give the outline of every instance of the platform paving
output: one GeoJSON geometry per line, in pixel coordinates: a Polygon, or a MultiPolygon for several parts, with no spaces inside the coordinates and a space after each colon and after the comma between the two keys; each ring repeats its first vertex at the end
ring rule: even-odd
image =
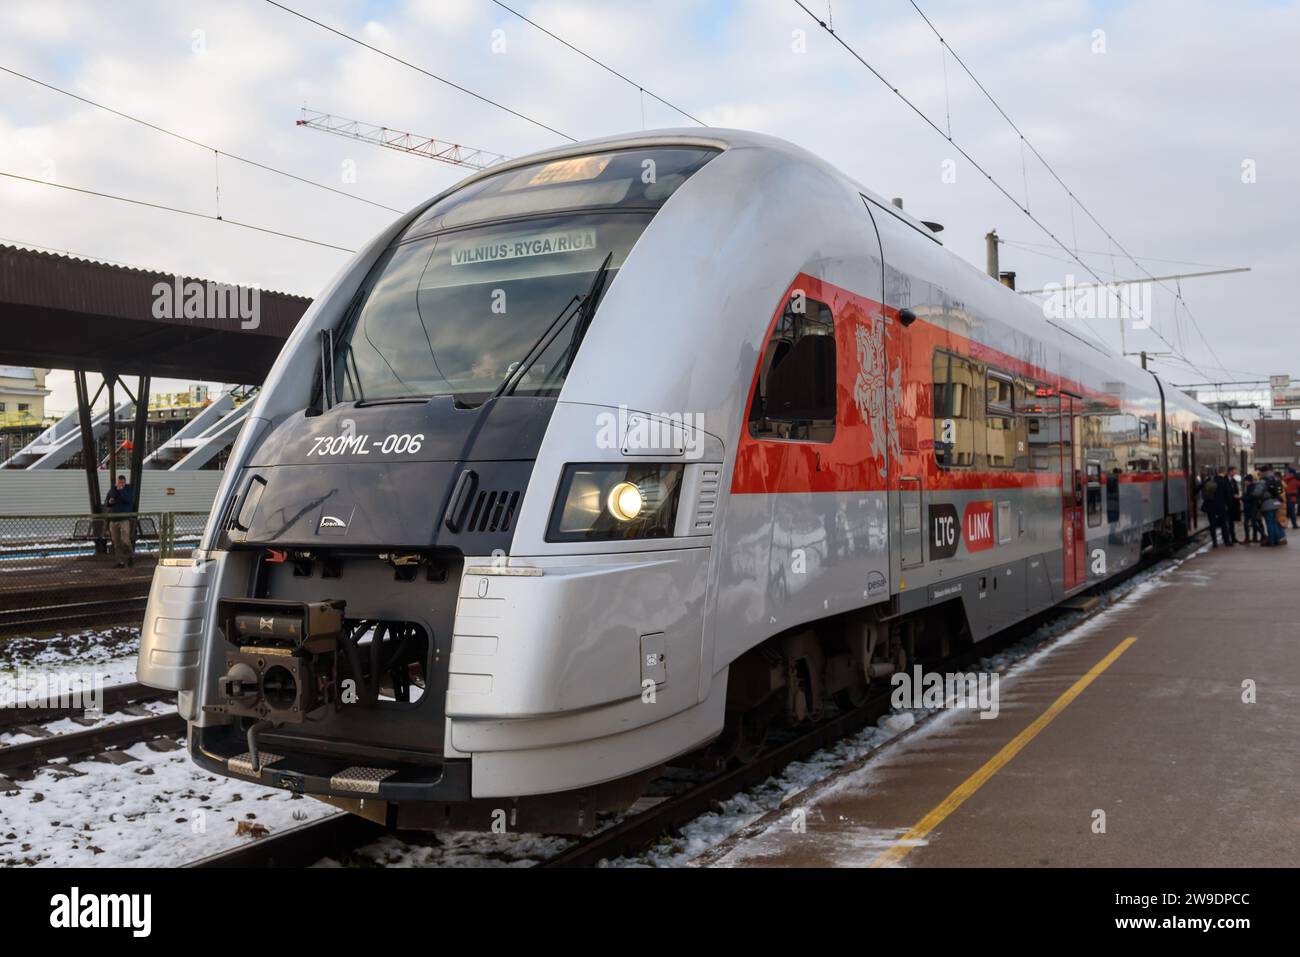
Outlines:
{"type": "Polygon", "coordinates": [[[712,855],[709,864],[740,866],[1173,866],[1252,867],[1300,865],[1300,532],[1288,546],[1205,549],[1166,574],[1136,587],[1130,597],[1001,678],[999,716],[989,721],[970,710],[948,710],[860,767],[828,780],[788,812],[712,855]]]}

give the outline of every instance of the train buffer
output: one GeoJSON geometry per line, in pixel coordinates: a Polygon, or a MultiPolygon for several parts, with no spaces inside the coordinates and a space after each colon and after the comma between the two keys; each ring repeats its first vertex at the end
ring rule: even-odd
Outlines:
{"type": "Polygon", "coordinates": [[[1294,800],[1300,720],[1300,634],[1294,584],[1300,571],[1300,538],[1288,547],[1203,550],[1170,572],[1136,587],[1123,601],[1059,639],[1046,653],[1020,663],[1000,679],[996,718],[983,719],[978,708],[945,708],[859,766],[844,769],[710,854],[710,862],[735,866],[1281,867],[1300,861],[1300,809],[1294,800]]]}

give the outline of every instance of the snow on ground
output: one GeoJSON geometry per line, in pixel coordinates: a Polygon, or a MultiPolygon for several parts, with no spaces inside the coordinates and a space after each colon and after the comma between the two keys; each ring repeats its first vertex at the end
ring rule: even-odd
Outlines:
{"type": "Polygon", "coordinates": [[[194,765],[183,748],[159,753],[142,742],[125,750],[137,760],[123,765],[94,760],[41,768],[32,780],[16,782],[15,788],[0,792],[0,866],[115,866],[170,867],[182,865],[255,839],[235,833],[240,823],[263,826],[273,833],[339,812],[327,805],[280,790],[212,774],[194,765]]]}
{"type": "MultiPolygon", "coordinates": [[[[574,843],[572,838],[531,834],[497,834],[477,832],[447,832],[426,835],[406,841],[387,836],[360,849],[344,864],[352,866],[408,867],[528,867],[557,853],[574,843]]],[[[336,860],[326,859],[316,865],[324,867],[345,866],[336,860]]]]}
{"type": "MultiPolygon", "coordinates": [[[[111,711],[103,714],[93,726],[80,723],[69,718],[63,718],[39,723],[38,727],[55,735],[87,731],[93,727],[97,729],[107,726],[140,719],[141,715],[135,715],[119,711],[111,711]]],[[[26,733],[15,728],[9,731],[0,732],[0,747],[29,742],[45,736],[39,736],[26,733]]],[[[176,705],[172,701],[152,701],[141,703],[139,707],[155,715],[174,712],[176,705]]]]}
{"type": "MultiPolygon", "coordinates": [[[[0,784],[0,866],[178,866],[255,839],[235,834],[239,824],[260,825],[272,833],[338,812],[332,807],[279,790],[211,774],[194,765],[183,748],[160,752],[141,742],[124,751],[136,760],[121,765],[89,758],[72,763],[62,760],[37,770],[33,779],[0,784]]],[[[52,676],[101,681],[104,686],[134,682],[138,628],[86,629],[47,637],[18,637],[0,641],[0,681],[0,708],[28,699],[52,676]]],[[[40,724],[54,734],[84,730],[84,726],[67,718],[40,724]]],[[[30,735],[13,732],[0,735],[0,746],[32,740],[30,735]]],[[[153,702],[143,706],[157,715],[173,710],[174,703],[153,702]]],[[[101,719],[102,725],[133,719],[131,715],[113,711],[101,719]]]]}
{"type": "Polygon", "coordinates": [[[17,636],[0,639],[0,671],[22,668],[43,668],[79,664],[101,663],[134,656],[138,648],[139,627],[117,626],[55,633],[48,636],[17,636]]]}

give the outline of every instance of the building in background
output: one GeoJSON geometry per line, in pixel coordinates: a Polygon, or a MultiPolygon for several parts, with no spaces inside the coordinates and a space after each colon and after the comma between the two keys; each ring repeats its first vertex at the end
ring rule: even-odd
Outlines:
{"type": "Polygon", "coordinates": [[[1254,456],[1255,462],[1260,465],[1268,464],[1277,467],[1295,466],[1300,465],[1300,421],[1288,418],[1260,418],[1254,422],[1255,441],[1254,456]]]}
{"type": "Polygon", "coordinates": [[[38,436],[47,424],[45,402],[51,391],[45,387],[46,374],[51,370],[0,365],[0,462],[38,436]]]}
{"type": "Polygon", "coordinates": [[[8,366],[0,366],[0,426],[38,425],[43,423],[45,415],[45,400],[51,391],[45,387],[45,377],[50,370],[8,366]]]}

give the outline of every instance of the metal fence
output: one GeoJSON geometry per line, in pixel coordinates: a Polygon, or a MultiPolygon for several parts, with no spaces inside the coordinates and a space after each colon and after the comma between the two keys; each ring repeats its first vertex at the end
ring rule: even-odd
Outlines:
{"type": "Polygon", "coordinates": [[[197,545],[208,516],[202,512],[159,512],[105,515],[0,516],[0,634],[31,633],[62,630],[116,622],[138,623],[158,559],[187,556],[197,545]]]}

